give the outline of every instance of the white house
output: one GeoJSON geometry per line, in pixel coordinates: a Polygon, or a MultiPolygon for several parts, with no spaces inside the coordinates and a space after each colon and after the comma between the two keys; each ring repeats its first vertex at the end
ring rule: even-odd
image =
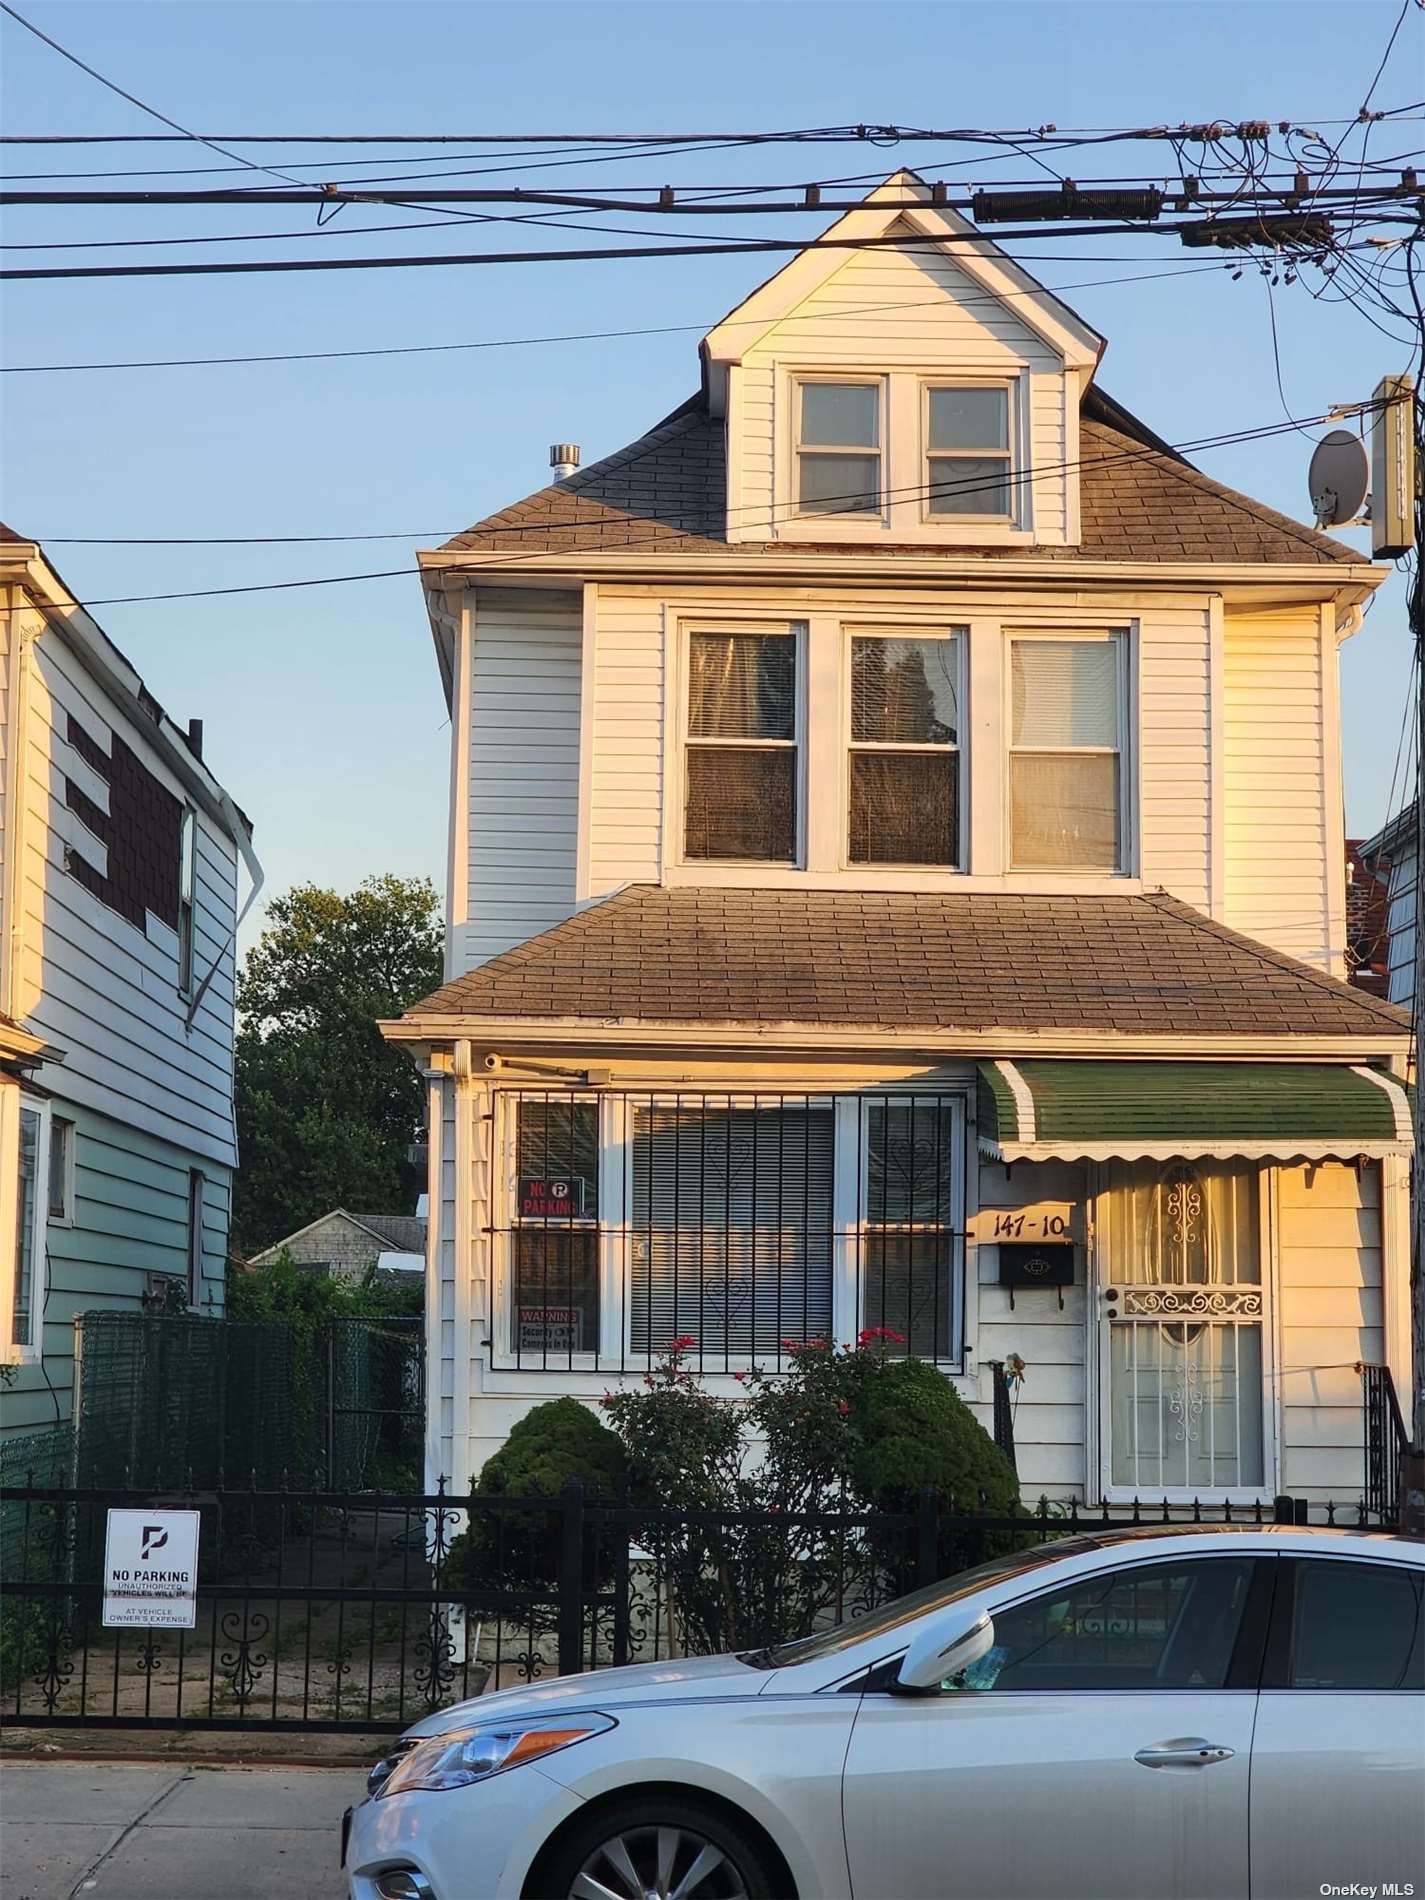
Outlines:
{"type": "Polygon", "coordinates": [[[1347,985],[1337,652],[1384,572],[1350,549],[1204,477],[1099,388],[1102,337],[904,172],[834,228],[834,236],[900,241],[802,252],[703,339],[699,392],[627,447],[487,519],[420,559],[453,725],[447,985],[385,1029],[427,1067],[431,1089],[428,1471],[463,1487],[531,1404],[566,1391],[593,1400],[684,1333],[716,1390],[794,1342],[885,1325],[939,1364],[988,1425],[1000,1363],[1023,1358],[1014,1434],[1026,1493],[1260,1500],[1281,1492],[1356,1500],[1363,1486],[1362,1360],[1407,1381],[1405,1016],[1347,985]]]}
{"type": "Polygon", "coordinates": [[[196,1313],[221,1313],[235,1144],[233,1108],[234,952],[240,861],[245,860],[252,889],[260,878],[246,821],[203,761],[199,721],[182,732],[31,541],[0,529],[0,1228],[0,1361],[11,1369],[0,1403],[4,1438],[64,1424],[71,1412],[75,1313],[104,1307],[133,1312],[175,1299],[196,1313]]]}

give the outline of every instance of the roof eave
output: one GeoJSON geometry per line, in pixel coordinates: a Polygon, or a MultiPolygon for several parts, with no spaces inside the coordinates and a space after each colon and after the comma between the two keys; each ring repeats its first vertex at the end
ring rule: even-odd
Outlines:
{"type": "Polygon", "coordinates": [[[1201,1035],[987,1026],[978,1028],[888,1027],[883,1024],[808,1024],[793,1022],[628,1019],[621,1021],[576,1017],[507,1017],[453,1014],[410,1015],[378,1023],[383,1037],[394,1043],[445,1046],[461,1041],[484,1046],[504,1042],[544,1048],[554,1045],[633,1051],[748,1056],[767,1054],[901,1057],[932,1054],[943,1057],[1038,1056],[1209,1057],[1253,1061],[1401,1059],[1410,1049],[1408,1026],[1385,1023],[1349,1034],[1201,1035]]]}
{"type": "Polygon", "coordinates": [[[755,545],[729,552],[646,549],[583,549],[523,553],[506,549],[433,551],[416,555],[423,570],[466,570],[472,577],[496,568],[504,579],[554,575],[574,579],[649,573],[677,577],[846,577],[942,582],[1063,584],[1068,577],[1144,587],[1196,587],[1218,592],[1227,587],[1286,587],[1345,605],[1358,605],[1388,578],[1390,569],[1370,562],[1139,562],[1062,558],[886,553],[857,548],[834,554],[800,551],[786,543],[773,553],[755,545]]]}

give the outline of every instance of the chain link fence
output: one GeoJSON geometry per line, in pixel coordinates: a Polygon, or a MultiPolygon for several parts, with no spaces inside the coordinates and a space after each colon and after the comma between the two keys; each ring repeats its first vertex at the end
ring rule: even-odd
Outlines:
{"type": "Polygon", "coordinates": [[[82,1487],[139,1486],[155,1490],[208,1489],[236,1481],[267,1489],[298,1483],[347,1491],[420,1485],[425,1381],[423,1331],[420,1319],[340,1319],[309,1330],[282,1321],[248,1322],[96,1311],[77,1318],[73,1482],[82,1487]]]}

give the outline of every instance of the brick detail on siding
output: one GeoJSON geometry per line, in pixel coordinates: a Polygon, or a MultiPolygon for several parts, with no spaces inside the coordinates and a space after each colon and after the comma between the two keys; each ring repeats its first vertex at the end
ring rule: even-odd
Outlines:
{"type": "Polygon", "coordinates": [[[105,876],[76,849],[68,853],[68,869],[80,884],[139,929],[146,929],[146,913],[151,912],[172,929],[177,929],[183,807],[116,732],[111,738],[111,751],[107,751],[69,714],[66,737],[79,756],[110,785],[108,814],[73,781],[65,777],[66,804],[107,849],[108,868],[105,876]]]}

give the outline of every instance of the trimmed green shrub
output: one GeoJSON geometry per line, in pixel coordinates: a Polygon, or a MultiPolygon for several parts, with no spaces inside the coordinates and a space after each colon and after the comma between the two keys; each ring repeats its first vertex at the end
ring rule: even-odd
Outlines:
{"type": "Polygon", "coordinates": [[[858,1494],[882,1508],[905,1510],[927,1486],[938,1493],[943,1509],[1000,1516],[1014,1513],[1018,1503],[1018,1483],[1013,1467],[938,1368],[925,1360],[910,1358],[883,1360],[873,1377],[863,1379],[850,1417],[848,1475],[858,1494]]]}
{"type": "MultiPolygon", "coordinates": [[[[581,1479],[588,1502],[609,1501],[617,1494],[626,1472],[626,1455],[622,1441],[579,1401],[568,1396],[536,1406],[514,1427],[504,1445],[487,1461],[474,1487],[474,1498],[548,1498],[555,1503],[571,1478],[581,1479]]],[[[479,1513],[477,1509],[468,1528],[452,1542],[445,1571],[449,1580],[469,1590],[552,1586],[558,1577],[559,1511],[479,1513]]]]}

